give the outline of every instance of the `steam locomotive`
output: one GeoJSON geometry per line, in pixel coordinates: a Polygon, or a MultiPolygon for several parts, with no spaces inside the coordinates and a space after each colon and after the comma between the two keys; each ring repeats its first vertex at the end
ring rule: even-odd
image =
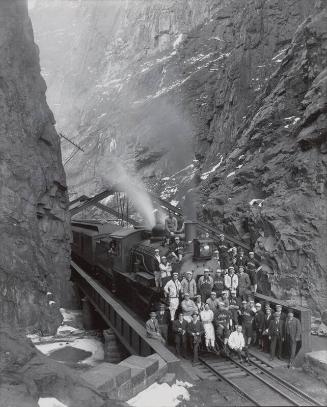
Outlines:
{"type": "MultiPolygon", "coordinates": [[[[132,308],[142,315],[146,315],[150,310],[163,300],[163,291],[155,287],[154,271],[159,268],[155,255],[155,249],[159,249],[161,256],[169,254],[169,248],[164,245],[165,233],[163,225],[157,225],[151,230],[142,227],[122,228],[114,224],[95,221],[72,221],[73,240],[72,245],[72,259],[95,278],[101,282],[105,287],[114,292],[132,308]]],[[[197,235],[196,224],[192,222],[185,222],[185,233],[181,236],[185,242],[183,261],[175,265],[182,276],[187,270],[192,270],[196,279],[203,274],[207,261],[211,259],[214,248],[215,242],[209,239],[200,240],[197,235]]],[[[163,287],[169,278],[164,278],[162,282],[163,287]]]]}

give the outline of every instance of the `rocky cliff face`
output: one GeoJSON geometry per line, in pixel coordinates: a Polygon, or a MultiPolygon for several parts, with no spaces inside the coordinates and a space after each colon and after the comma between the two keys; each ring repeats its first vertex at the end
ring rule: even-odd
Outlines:
{"type": "MultiPolygon", "coordinates": [[[[226,116],[223,122],[230,127],[228,141],[233,143],[216,172],[203,183],[202,190],[205,199],[203,207],[205,216],[214,222],[223,223],[229,232],[249,239],[263,259],[265,275],[261,282],[261,289],[293,303],[309,306],[314,311],[326,308],[326,274],[327,258],[324,246],[326,242],[326,103],[326,39],[327,14],[322,8],[298,27],[290,44],[284,43],[278,57],[279,65],[274,73],[256,86],[264,88],[251,104],[239,126],[232,128],[226,116]]],[[[225,136],[217,129],[208,156],[216,151],[224,151],[225,136]]],[[[238,105],[241,97],[239,89],[233,90],[233,84],[228,83],[225,90],[238,105]]],[[[212,118],[214,128],[217,120],[221,123],[221,109],[215,109],[212,118]]],[[[230,114],[234,113],[234,108],[225,104],[222,110],[230,114]]],[[[221,92],[214,98],[216,106],[221,102],[221,92]]],[[[237,57],[232,66],[241,67],[237,57]]],[[[241,47],[245,50],[245,41],[241,47]]],[[[276,62],[276,55],[271,59],[276,62]]]]}
{"type": "MultiPolygon", "coordinates": [[[[326,256],[324,252],[326,215],[324,177],[326,173],[323,115],[325,110],[324,93],[325,33],[323,27],[323,2],[316,2],[316,10],[310,0],[250,0],[245,3],[239,0],[175,1],[139,1],[79,3],[63,2],[70,14],[69,23],[60,19],[60,29],[51,32],[55,41],[50,48],[44,26],[49,7],[37,0],[32,13],[41,50],[42,63],[49,87],[49,101],[54,107],[59,127],[82,146],[85,152],[78,151],[67,143],[63,144],[69,183],[72,191],[78,193],[93,192],[104,187],[103,173],[107,171],[109,180],[115,179],[119,168],[125,168],[143,177],[152,189],[158,189],[164,197],[182,201],[187,189],[196,185],[196,174],[200,176],[198,213],[210,222],[223,225],[226,231],[251,243],[263,258],[265,272],[261,282],[261,289],[282,298],[309,306],[316,311],[326,308],[326,256]],[[202,166],[199,174],[194,166],[192,158],[197,158],[202,166]],[[64,42],[65,60],[59,58],[64,42]]],[[[51,15],[62,13],[55,1],[51,3],[51,15]]]]}
{"type": "Polygon", "coordinates": [[[62,165],[59,139],[54,127],[54,118],[47,105],[45,97],[46,85],[40,74],[38,50],[34,43],[31,23],[27,13],[27,2],[20,0],[5,0],[0,3],[0,172],[0,231],[1,235],[0,264],[0,407],[38,407],[39,397],[53,397],[70,406],[116,406],[115,402],[106,403],[103,396],[79,378],[77,373],[41,354],[26,337],[27,332],[36,331],[41,334],[50,334],[55,332],[62,318],[57,308],[67,299],[69,291],[69,248],[70,232],[67,208],[67,190],[65,176],[62,165]]]}
{"type": "Polygon", "coordinates": [[[67,295],[69,274],[69,241],[70,237],[69,218],[67,211],[67,191],[65,175],[62,166],[59,140],[54,127],[54,118],[46,103],[45,95],[46,85],[41,77],[38,59],[38,50],[33,41],[33,33],[25,2],[17,1],[5,1],[1,3],[0,24],[1,57],[0,62],[1,79],[0,84],[0,108],[1,112],[0,139],[0,170],[1,174],[0,183],[1,190],[0,201],[1,212],[0,223],[2,242],[0,250],[0,276],[1,280],[0,303],[0,315],[2,322],[33,330],[39,330],[44,334],[54,332],[61,318],[58,308],[67,295]]]}

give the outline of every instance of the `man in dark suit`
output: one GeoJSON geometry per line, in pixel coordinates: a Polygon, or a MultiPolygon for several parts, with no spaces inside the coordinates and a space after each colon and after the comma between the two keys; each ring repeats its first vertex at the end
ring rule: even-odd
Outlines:
{"type": "Polygon", "coordinates": [[[269,339],[271,341],[270,345],[271,359],[272,361],[275,357],[276,347],[278,347],[278,356],[279,360],[281,358],[282,344],[284,341],[284,324],[282,320],[280,318],[280,313],[275,312],[274,315],[274,320],[271,321],[268,329],[269,339]]]}
{"type": "Polygon", "coordinates": [[[203,325],[198,318],[198,314],[199,313],[195,312],[192,315],[192,321],[188,324],[187,329],[187,333],[189,338],[190,344],[190,346],[193,352],[193,363],[199,362],[198,361],[198,349],[202,339],[202,335],[204,334],[204,330],[203,325]]]}
{"type": "Polygon", "coordinates": [[[178,319],[174,321],[173,322],[172,330],[173,330],[175,346],[177,355],[185,358],[186,354],[186,338],[187,326],[188,324],[185,319],[184,321],[184,317],[183,313],[179,313],[178,319]]]}
{"type": "Polygon", "coordinates": [[[292,367],[294,360],[296,351],[297,343],[301,338],[301,326],[300,321],[296,318],[294,316],[293,310],[289,310],[287,318],[285,324],[285,336],[288,352],[289,361],[288,366],[289,368],[292,367]]]}

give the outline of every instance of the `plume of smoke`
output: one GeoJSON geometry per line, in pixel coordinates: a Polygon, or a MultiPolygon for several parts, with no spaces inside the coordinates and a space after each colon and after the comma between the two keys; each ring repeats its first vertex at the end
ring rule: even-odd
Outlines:
{"type": "Polygon", "coordinates": [[[142,216],[146,224],[146,226],[152,228],[155,224],[155,213],[152,201],[141,180],[127,171],[124,164],[116,157],[110,156],[110,163],[102,162],[98,167],[99,178],[101,178],[103,186],[108,188],[113,187],[126,193],[128,197],[134,204],[136,208],[142,216]]]}

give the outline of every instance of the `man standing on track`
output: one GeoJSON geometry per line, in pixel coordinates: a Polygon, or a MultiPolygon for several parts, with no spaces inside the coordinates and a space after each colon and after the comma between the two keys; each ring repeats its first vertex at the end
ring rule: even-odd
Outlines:
{"type": "Polygon", "coordinates": [[[296,318],[294,316],[293,310],[289,310],[288,312],[288,316],[285,323],[285,337],[288,350],[288,354],[289,358],[288,367],[294,368],[292,366],[294,362],[297,344],[297,342],[299,342],[301,338],[301,325],[300,321],[296,318]]]}
{"type": "Polygon", "coordinates": [[[188,324],[187,331],[189,337],[190,345],[192,349],[193,353],[193,363],[199,362],[198,361],[198,349],[202,339],[202,335],[204,334],[204,330],[203,325],[198,318],[198,313],[194,312],[192,316],[192,321],[188,324]]]}
{"type": "Polygon", "coordinates": [[[281,359],[282,345],[284,341],[284,324],[283,322],[280,318],[280,313],[275,312],[274,315],[274,320],[271,321],[268,329],[269,339],[271,341],[270,348],[271,356],[270,360],[273,360],[275,356],[276,351],[276,347],[278,347],[278,359],[281,359]]]}
{"type": "Polygon", "coordinates": [[[187,328],[188,324],[184,318],[184,317],[183,313],[179,313],[178,318],[177,320],[173,321],[173,325],[172,329],[174,334],[175,344],[177,356],[181,356],[185,358],[186,354],[186,336],[187,328]]]}
{"type": "Polygon", "coordinates": [[[179,305],[179,301],[181,290],[182,289],[180,281],[178,279],[178,272],[174,272],[173,275],[172,279],[167,282],[164,288],[164,291],[167,298],[168,296],[169,304],[169,308],[171,316],[171,317],[172,322],[175,318],[175,314],[177,309],[179,305]]]}

